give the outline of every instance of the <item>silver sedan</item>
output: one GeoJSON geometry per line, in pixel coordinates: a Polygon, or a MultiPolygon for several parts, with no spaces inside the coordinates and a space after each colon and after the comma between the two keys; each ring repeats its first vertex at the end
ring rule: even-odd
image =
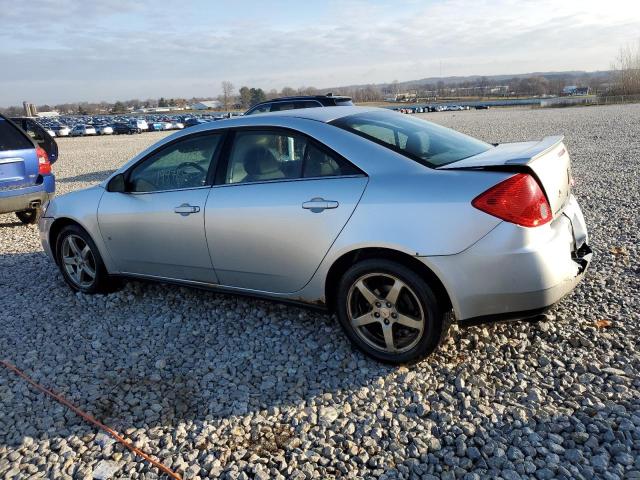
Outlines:
{"type": "Polygon", "coordinates": [[[140,278],[312,305],[334,312],[351,341],[371,357],[390,363],[414,362],[432,352],[443,339],[452,320],[464,325],[499,319],[533,317],[568,294],[584,275],[591,258],[584,218],[571,190],[570,157],[561,137],[494,146],[431,123],[384,109],[346,107],[306,109],[237,118],[195,126],[173,134],[141,153],[99,185],[58,197],[48,204],[39,223],[43,245],[71,289],[89,294],[111,291],[121,278],[140,278]]]}

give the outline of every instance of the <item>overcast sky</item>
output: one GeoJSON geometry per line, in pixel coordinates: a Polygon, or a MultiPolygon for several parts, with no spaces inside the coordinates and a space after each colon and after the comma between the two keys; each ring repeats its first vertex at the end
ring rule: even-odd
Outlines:
{"type": "Polygon", "coordinates": [[[307,86],[323,87],[408,80],[434,76],[507,74],[541,71],[608,69],[620,46],[640,39],[640,3],[636,0],[551,0],[529,1],[505,0],[372,0],[368,1],[256,0],[215,1],[199,0],[100,0],[96,1],[50,0],[0,0],[0,106],[19,105],[24,99],[38,104],[142,98],[208,96],[219,95],[221,80],[230,80],[237,87],[244,85],[266,89],[307,86]]]}

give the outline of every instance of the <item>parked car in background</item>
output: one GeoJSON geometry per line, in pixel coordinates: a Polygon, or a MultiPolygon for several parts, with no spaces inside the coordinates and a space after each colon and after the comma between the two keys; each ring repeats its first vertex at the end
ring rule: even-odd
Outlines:
{"type": "Polygon", "coordinates": [[[148,125],[148,131],[161,131],[165,130],[164,123],[164,122],[155,121],[153,122],[149,122],[148,125]]]}
{"type": "Polygon", "coordinates": [[[58,157],[58,147],[56,142],[52,135],[32,118],[28,117],[15,117],[10,119],[31,137],[30,138],[47,153],[50,163],[52,164],[56,162],[58,157]]]}
{"type": "Polygon", "coordinates": [[[250,115],[254,114],[289,110],[292,109],[297,109],[321,107],[342,106],[349,106],[353,105],[351,98],[344,96],[335,96],[329,93],[325,95],[305,96],[294,96],[277,98],[263,102],[257,104],[245,112],[244,115],[250,115]]]}
{"type": "Polygon", "coordinates": [[[95,128],[97,134],[100,135],[110,135],[114,133],[112,126],[108,125],[96,125],[95,128]]]}
{"type": "Polygon", "coordinates": [[[138,119],[134,119],[129,122],[131,126],[135,129],[140,132],[147,131],[148,129],[148,123],[144,120],[138,119]]]}
{"type": "Polygon", "coordinates": [[[191,117],[192,118],[187,118],[184,123],[185,128],[203,124],[208,123],[209,120],[206,120],[201,118],[197,118],[191,117]]]}
{"type": "MultiPolygon", "coordinates": [[[[55,178],[52,172],[50,157],[53,153],[45,151],[36,141],[15,123],[0,114],[0,214],[15,212],[19,220],[23,223],[28,224],[36,222],[40,214],[42,206],[55,194],[55,178]]],[[[54,156],[57,158],[57,148],[54,156]]]]}
{"type": "Polygon", "coordinates": [[[71,130],[69,135],[73,137],[78,136],[87,136],[96,135],[97,133],[94,127],[90,125],[79,124],[74,126],[71,130]]]}
{"type": "Polygon", "coordinates": [[[57,124],[51,127],[58,137],[69,136],[71,129],[65,125],[61,125],[57,124]]]}
{"type": "Polygon", "coordinates": [[[592,257],[582,211],[571,191],[570,158],[562,137],[548,137],[540,141],[492,145],[426,121],[381,108],[334,107],[246,116],[197,126],[170,135],[128,162],[100,185],[58,197],[51,202],[39,223],[44,250],[58,265],[65,281],[73,290],[91,294],[111,289],[110,275],[156,280],[311,304],[334,311],[352,343],[377,360],[398,364],[416,361],[435,350],[445,336],[452,317],[462,325],[501,319],[534,317],[569,293],[583,277],[592,257]]]}
{"type": "Polygon", "coordinates": [[[112,125],[112,129],[114,134],[130,134],[141,133],[141,129],[131,123],[117,122],[112,125]]]}

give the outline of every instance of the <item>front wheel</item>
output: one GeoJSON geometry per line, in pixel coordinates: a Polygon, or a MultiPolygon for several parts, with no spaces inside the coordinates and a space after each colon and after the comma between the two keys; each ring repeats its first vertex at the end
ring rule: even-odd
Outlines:
{"type": "Polygon", "coordinates": [[[382,259],[378,260],[370,259],[357,263],[344,274],[340,282],[337,300],[337,313],[341,324],[352,343],[369,356],[383,362],[395,364],[410,364],[418,361],[434,351],[448,331],[447,313],[443,312],[436,296],[426,281],[412,270],[399,263],[382,259]]]}
{"type": "Polygon", "coordinates": [[[88,294],[107,293],[113,291],[116,284],[109,276],[96,245],[88,234],[80,227],[76,225],[69,225],[62,230],[56,239],[56,257],[58,265],[65,281],[73,290],[88,294]]]}
{"type": "Polygon", "coordinates": [[[16,212],[16,215],[20,221],[24,224],[34,224],[38,222],[40,216],[41,210],[36,208],[37,209],[30,209],[18,212],[16,212]]]}

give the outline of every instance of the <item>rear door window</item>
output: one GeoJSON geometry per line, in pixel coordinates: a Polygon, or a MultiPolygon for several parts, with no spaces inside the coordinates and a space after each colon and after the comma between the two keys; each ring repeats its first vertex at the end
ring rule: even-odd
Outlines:
{"type": "Polygon", "coordinates": [[[282,131],[251,131],[240,131],[236,133],[224,181],[226,184],[257,182],[300,178],[303,158],[307,141],[303,136],[282,131]]]}
{"type": "Polygon", "coordinates": [[[320,148],[308,141],[304,156],[304,163],[303,177],[308,178],[320,177],[358,175],[362,173],[359,169],[347,161],[320,148]]]}
{"type": "Polygon", "coordinates": [[[322,106],[319,102],[306,100],[307,101],[300,101],[296,102],[295,107],[295,108],[299,109],[306,108],[311,108],[318,107],[322,106]]]}
{"type": "Polygon", "coordinates": [[[282,111],[289,110],[297,108],[295,103],[293,102],[276,102],[271,105],[271,112],[282,111]]]}
{"type": "Polygon", "coordinates": [[[25,134],[23,133],[16,127],[4,118],[0,117],[0,150],[8,150],[31,149],[35,148],[33,144],[25,134]]]}

